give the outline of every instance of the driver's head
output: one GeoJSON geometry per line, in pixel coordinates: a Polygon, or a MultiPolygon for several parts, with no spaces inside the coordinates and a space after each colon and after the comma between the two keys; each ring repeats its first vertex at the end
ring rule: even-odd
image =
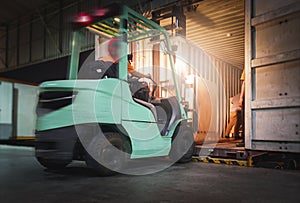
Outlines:
{"type": "Polygon", "coordinates": [[[110,55],[114,60],[118,61],[120,59],[121,55],[120,52],[121,54],[121,39],[117,38],[112,38],[108,43],[108,51],[110,55]]]}

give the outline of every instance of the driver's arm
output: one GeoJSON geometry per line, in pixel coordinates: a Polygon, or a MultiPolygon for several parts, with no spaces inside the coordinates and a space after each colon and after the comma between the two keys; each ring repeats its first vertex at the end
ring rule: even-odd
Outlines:
{"type": "Polygon", "coordinates": [[[131,75],[135,77],[142,78],[151,78],[151,75],[149,74],[146,75],[142,73],[135,71],[129,73],[131,74],[131,75]]]}
{"type": "Polygon", "coordinates": [[[149,74],[146,75],[142,73],[136,71],[134,67],[132,66],[130,62],[128,62],[128,73],[130,73],[133,77],[144,78],[151,78],[151,75],[149,74]]]}

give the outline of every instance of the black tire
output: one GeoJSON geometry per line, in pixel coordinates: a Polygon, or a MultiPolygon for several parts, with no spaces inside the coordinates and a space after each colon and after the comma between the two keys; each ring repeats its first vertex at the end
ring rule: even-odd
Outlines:
{"type": "Polygon", "coordinates": [[[65,168],[71,161],[65,161],[49,159],[45,159],[40,157],[37,157],[38,162],[43,166],[46,168],[53,170],[60,170],[65,168]]]}
{"type": "Polygon", "coordinates": [[[88,147],[86,157],[86,165],[96,171],[99,175],[104,176],[109,176],[117,174],[120,170],[126,166],[127,161],[130,156],[131,151],[131,147],[129,141],[127,138],[116,133],[109,132],[111,133],[101,133],[94,137],[88,147]]]}
{"type": "Polygon", "coordinates": [[[177,161],[177,163],[186,163],[191,161],[192,160],[192,156],[194,152],[195,143],[194,142],[193,130],[189,127],[180,125],[181,126],[178,126],[174,133],[172,140],[171,150],[169,155],[172,160],[177,161]]]}

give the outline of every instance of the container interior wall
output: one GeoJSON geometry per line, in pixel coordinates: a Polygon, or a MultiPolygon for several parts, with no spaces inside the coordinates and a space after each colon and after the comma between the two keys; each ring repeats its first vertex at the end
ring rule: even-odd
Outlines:
{"type": "Polygon", "coordinates": [[[194,89],[195,105],[193,106],[196,116],[193,117],[196,126],[195,131],[195,138],[196,142],[199,142],[211,140],[218,140],[223,134],[229,119],[229,98],[239,93],[240,89],[240,82],[241,70],[209,54],[192,42],[178,38],[174,42],[179,48],[177,54],[177,58],[181,58],[187,65],[185,75],[194,74],[196,78],[193,88],[194,89]]]}
{"type": "Polygon", "coordinates": [[[186,19],[186,38],[197,44],[206,51],[214,56],[216,56],[224,61],[241,69],[244,69],[244,0],[205,0],[199,2],[198,6],[193,9],[188,9],[185,11],[186,19]]]}
{"type": "Polygon", "coordinates": [[[244,0],[203,0],[196,6],[189,9],[185,10],[186,22],[186,38],[199,47],[185,54],[190,55],[202,78],[198,81],[197,94],[197,103],[199,110],[199,129],[196,138],[201,141],[205,138],[210,139],[215,139],[223,135],[230,117],[229,112],[229,98],[239,93],[241,84],[240,79],[241,73],[244,68],[244,49],[245,23],[244,0]],[[198,48],[199,48],[210,54],[199,54],[198,48]]]}
{"type": "Polygon", "coordinates": [[[256,150],[290,152],[300,152],[300,139],[299,135],[300,115],[300,45],[299,41],[300,27],[300,2],[296,0],[280,1],[272,1],[246,0],[246,22],[247,26],[246,51],[246,115],[246,148],[256,150]]]}
{"type": "Polygon", "coordinates": [[[196,55],[192,61],[192,65],[199,75],[196,85],[196,109],[198,112],[198,130],[196,136],[196,141],[201,142],[204,140],[219,140],[220,137],[224,136],[226,126],[229,121],[230,104],[229,99],[240,92],[240,82],[241,70],[231,65],[226,63],[219,59],[206,53],[200,48],[194,50],[194,55],[196,55]]]}
{"type": "MultiPolygon", "coordinates": [[[[189,110],[188,115],[192,120],[195,133],[195,138],[196,142],[202,142],[205,140],[218,140],[223,134],[229,119],[229,98],[239,93],[241,84],[240,83],[241,70],[207,53],[198,46],[182,37],[178,36],[171,38],[171,44],[177,46],[175,65],[175,69],[180,89],[180,92],[184,102],[188,105],[189,110]]],[[[134,65],[137,69],[137,70],[146,74],[151,73],[152,75],[152,52],[151,50],[153,45],[141,41],[137,46],[136,54],[134,52],[134,65]]],[[[171,79],[171,72],[169,71],[167,59],[162,53],[160,57],[160,82],[163,89],[163,81],[171,79]]],[[[169,96],[171,95],[162,94],[162,96],[169,96]]]]}

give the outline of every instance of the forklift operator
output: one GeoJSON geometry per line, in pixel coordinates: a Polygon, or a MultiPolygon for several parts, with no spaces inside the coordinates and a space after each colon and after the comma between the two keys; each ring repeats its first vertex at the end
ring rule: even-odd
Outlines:
{"type": "MultiPolygon", "coordinates": [[[[118,64],[120,57],[120,50],[121,40],[118,38],[112,38],[108,43],[108,54],[104,56],[98,60],[88,63],[87,67],[84,67],[82,71],[80,72],[79,79],[99,79],[107,77],[110,78],[118,78],[118,64]]],[[[129,76],[133,77],[142,78],[151,78],[150,74],[145,75],[136,71],[129,61],[128,62],[128,70],[129,76]]]]}

